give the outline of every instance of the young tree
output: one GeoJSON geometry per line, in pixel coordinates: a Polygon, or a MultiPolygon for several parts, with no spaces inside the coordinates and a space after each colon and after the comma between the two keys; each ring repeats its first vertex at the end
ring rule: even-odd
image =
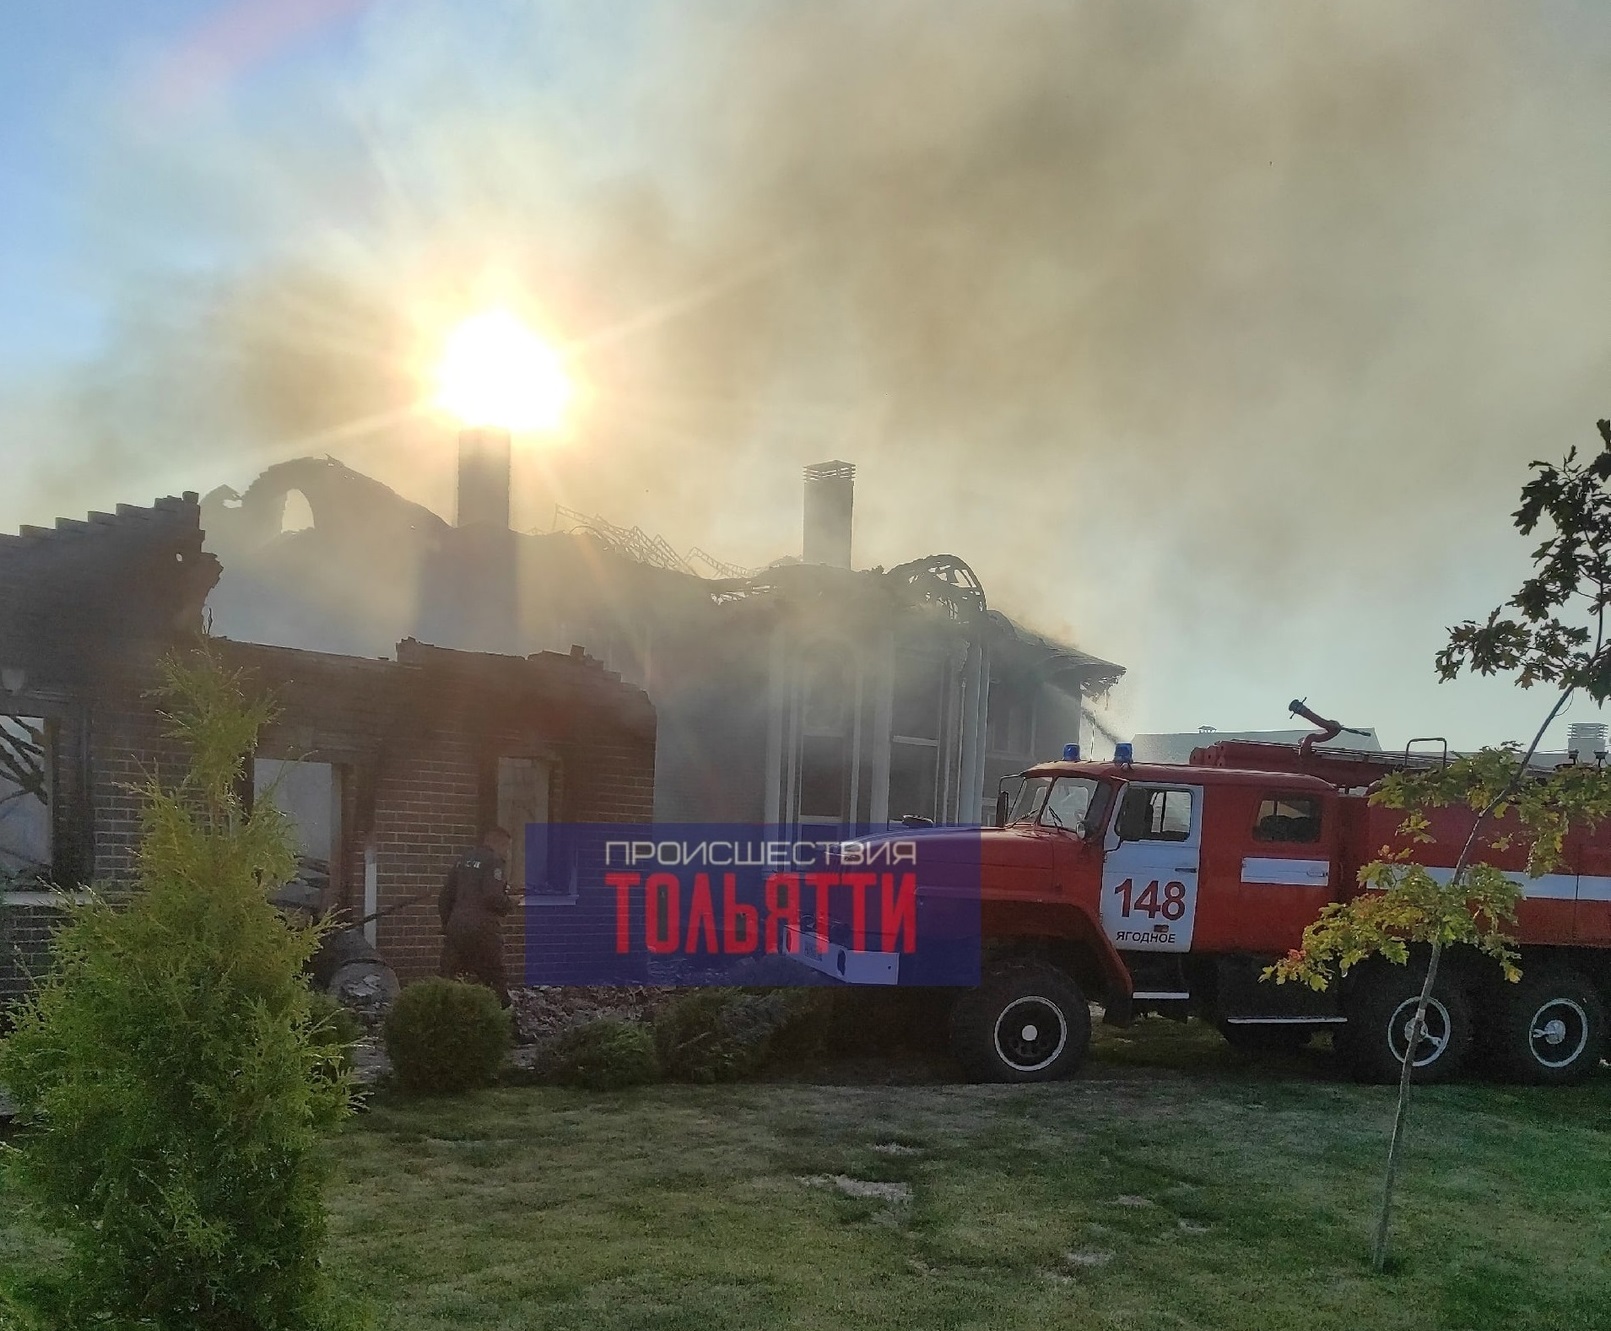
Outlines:
{"type": "Polygon", "coordinates": [[[1531,762],[1549,727],[1579,693],[1602,705],[1611,694],[1611,648],[1606,639],[1606,611],[1611,602],[1611,421],[1600,420],[1601,451],[1581,463],[1574,448],[1559,466],[1535,461],[1513,523],[1524,536],[1547,531],[1533,553],[1534,573],[1509,600],[1481,621],[1468,620],[1452,628],[1435,664],[1440,678],[1449,682],[1464,672],[1513,676],[1520,687],[1548,686],[1557,696],[1529,746],[1486,749],[1433,771],[1395,773],[1371,797],[1376,803],[1408,811],[1401,833],[1412,843],[1427,840],[1427,809],[1462,805],[1477,813],[1450,879],[1442,884],[1414,860],[1414,848],[1368,865],[1359,875],[1364,893],[1328,907],[1305,932],[1302,946],[1266,973],[1279,981],[1300,981],[1323,990],[1335,976],[1374,956],[1405,965],[1415,944],[1425,947],[1426,971],[1407,1037],[1373,1254],[1373,1268],[1381,1272],[1387,1260],[1392,1199],[1406,1124],[1412,1073],[1443,951],[1453,945],[1470,945],[1492,957],[1512,984],[1520,980],[1517,952],[1504,927],[1514,918],[1519,889],[1503,872],[1478,858],[1484,848],[1500,849],[1519,841],[1527,848],[1529,876],[1546,873],[1560,863],[1565,835],[1572,826],[1593,826],[1611,815],[1611,773],[1584,764],[1536,771],[1531,762]]]}
{"type": "Polygon", "coordinates": [[[267,901],[267,891],[292,876],[294,862],[287,824],[270,800],[247,812],[238,793],[243,761],[273,709],[268,701],[247,702],[241,682],[205,646],[162,667],[168,732],[189,751],[189,771],[174,789],[146,780],[137,891],[121,906],[96,898],[74,908],[56,940],[54,969],[13,1012],[15,1031],[0,1046],[0,1077],[17,1101],[26,1130],[7,1162],[18,1189],[68,1245],[68,1268],[60,1281],[26,1280],[11,1289],[12,1308],[45,1326],[261,1331],[327,1327],[337,1318],[319,1263],[325,1227],[319,1135],[349,1112],[350,1091],[336,1035],[313,1015],[302,973],[320,930],[290,923],[267,901]]]}

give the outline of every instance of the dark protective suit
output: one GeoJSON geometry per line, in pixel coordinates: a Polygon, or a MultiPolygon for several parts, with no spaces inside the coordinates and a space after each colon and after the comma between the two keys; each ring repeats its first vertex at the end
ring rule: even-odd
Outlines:
{"type": "Polygon", "coordinates": [[[440,970],[443,977],[469,979],[493,989],[505,1008],[511,1005],[504,965],[501,917],[510,911],[512,903],[506,893],[506,868],[504,858],[482,845],[462,856],[448,873],[439,897],[439,915],[445,933],[440,970]]]}

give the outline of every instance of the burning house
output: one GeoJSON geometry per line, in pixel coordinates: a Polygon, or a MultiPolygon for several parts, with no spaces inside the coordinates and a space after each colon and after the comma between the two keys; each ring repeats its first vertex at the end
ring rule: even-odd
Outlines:
{"type": "Polygon", "coordinates": [[[659,538],[560,508],[552,533],[511,532],[507,438],[476,430],[461,438],[459,509],[455,525],[331,459],[303,459],[268,469],[243,493],[219,490],[202,501],[209,545],[226,569],[211,606],[222,631],[368,655],[405,635],[470,650],[525,654],[580,644],[652,698],[659,719],[653,806],[658,820],[880,825],[903,817],[968,824],[988,817],[999,778],[1090,734],[1089,702],[1119,679],[1122,668],[1032,632],[990,607],[980,580],[960,557],[936,554],[887,569],[852,567],[853,465],[837,460],[806,468],[802,552],[759,570],[736,569],[698,550],[682,556],[659,538]],[[289,505],[311,513],[312,525],[285,531],[289,505]]]}
{"type": "MultiPolygon", "coordinates": [[[[329,458],[273,466],[243,493],[188,494],[0,538],[0,994],[20,990],[41,962],[56,907],[47,885],[123,887],[132,881],[141,776],[175,774],[179,760],[150,695],[161,656],[193,640],[210,614],[218,652],[281,703],[250,764],[254,788],[282,805],[298,832],[307,903],[357,921],[404,976],[430,970],[440,942],[432,898],[454,856],[493,821],[522,830],[511,875],[539,905],[565,905],[563,875],[546,861],[541,826],[555,821],[712,821],[874,827],[899,818],[968,823],[988,818],[997,779],[1080,738],[1090,724],[1087,703],[1120,676],[1120,668],[1025,630],[988,606],[980,581],[960,558],[939,554],[887,569],[852,566],[853,465],[836,461],[807,468],[802,553],[757,571],[733,568],[697,550],[685,557],[643,532],[562,510],[553,533],[510,531],[508,452],[494,432],[463,438],[458,520],[454,524],[329,458]],[[307,516],[288,530],[288,506],[307,516]]],[[[582,927],[559,911],[551,928],[582,927]]]]}
{"type": "MultiPolygon", "coordinates": [[[[404,977],[434,969],[439,943],[434,896],[452,860],[490,823],[538,827],[552,820],[645,821],[652,817],[655,717],[647,696],[580,650],[511,658],[400,641],[389,660],[213,639],[223,661],[278,698],[279,715],[263,734],[249,769],[256,791],[282,804],[298,832],[307,904],[370,920],[369,938],[404,977]]],[[[150,696],[162,655],[194,642],[221,565],[205,548],[196,494],[0,536],[0,998],[19,991],[42,966],[58,903],[48,887],[93,883],[114,893],[132,883],[140,811],[134,781],[177,776],[181,759],[150,696]]],[[[517,880],[541,883],[547,867],[516,863],[517,880]]]]}

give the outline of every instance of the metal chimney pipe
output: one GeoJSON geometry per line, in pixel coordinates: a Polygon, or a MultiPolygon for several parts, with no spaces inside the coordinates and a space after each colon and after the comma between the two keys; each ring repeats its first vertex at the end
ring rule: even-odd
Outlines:
{"type": "Polygon", "coordinates": [[[506,429],[468,428],[460,431],[457,509],[457,527],[483,523],[507,530],[510,523],[511,457],[511,435],[506,429]]]}
{"type": "Polygon", "coordinates": [[[804,470],[804,534],[802,552],[803,562],[821,564],[847,569],[851,567],[855,464],[837,460],[808,465],[804,470]]]}
{"type": "Polygon", "coordinates": [[[1574,761],[1581,764],[1590,764],[1597,761],[1597,755],[1606,753],[1608,728],[1604,723],[1572,723],[1568,730],[1567,748],[1574,761]]]}

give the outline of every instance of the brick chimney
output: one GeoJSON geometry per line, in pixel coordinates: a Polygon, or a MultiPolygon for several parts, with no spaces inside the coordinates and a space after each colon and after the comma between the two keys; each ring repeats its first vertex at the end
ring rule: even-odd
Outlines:
{"type": "Polygon", "coordinates": [[[849,569],[851,565],[855,464],[837,460],[808,465],[804,470],[804,531],[802,561],[849,569]]]}
{"type": "Polygon", "coordinates": [[[461,527],[485,523],[500,529],[508,529],[510,520],[511,460],[511,435],[502,429],[467,429],[460,431],[457,512],[456,525],[461,527]]]}

